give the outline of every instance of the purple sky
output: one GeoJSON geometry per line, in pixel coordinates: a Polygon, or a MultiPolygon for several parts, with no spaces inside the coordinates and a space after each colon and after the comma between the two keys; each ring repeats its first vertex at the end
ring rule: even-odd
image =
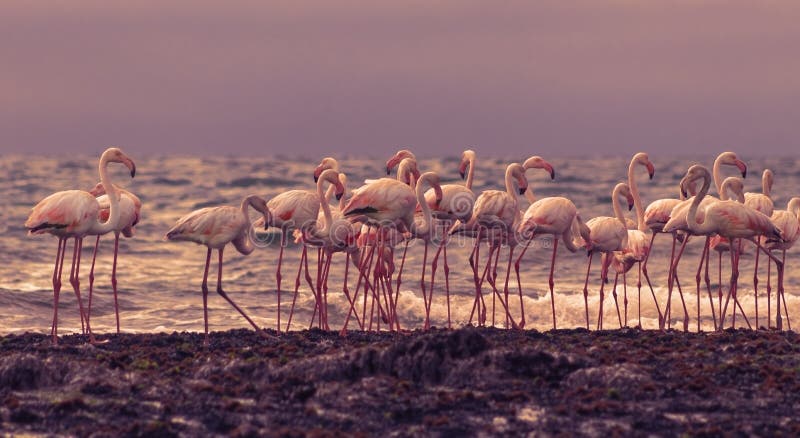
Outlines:
{"type": "Polygon", "coordinates": [[[731,150],[790,155],[800,144],[800,1],[526,1],[259,1],[113,2],[101,1],[3,2],[0,27],[0,149],[15,152],[98,152],[111,143],[138,152],[276,154],[315,156],[323,152],[344,151],[380,156],[406,145],[423,155],[454,154],[471,145],[484,155],[540,153],[544,155],[627,154],[639,149],[658,154],[731,150]]]}

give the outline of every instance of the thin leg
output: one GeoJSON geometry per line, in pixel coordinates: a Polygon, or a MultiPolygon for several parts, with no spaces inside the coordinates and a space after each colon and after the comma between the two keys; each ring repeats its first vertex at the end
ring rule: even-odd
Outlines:
{"type": "MultiPolygon", "coordinates": [[[[79,309],[82,317],[85,317],[85,314],[80,293],[80,283],[79,276],[80,264],[82,249],[82,238],[76,238],[75,254],[73,259],[74,267],[74,277],[71,277],[70,281],[73,286],[79,306],[79,309]]],[[[89,342],[93,344],[97,342],[96,341],[91,330],[89,322],[87,320],[86,329],[89,338],[89,342]]]]}
{"type": "Polygon", "coordinates": [[[587,270],[585,282],[583,290],[584,296],[585,306],[586,328],[589,331],[589,323],[588,300],[588,282],[590,271],[593,254],[593,252],[589,252],[588,259],[587,270]]]}
{"type": "MultiPolygon", "coordinates": [[[[261,329],[227,294],[222,288],[221,280],[222,278],[223,254],[223,248],[218,249],[219,257],[218,268],[217,289],[217,293],[221,296],[239,312],[254,328],[256,333],[263,337],[267,337],[265,333],[261,329]]],[[[210,251],[209,254],[210,257],[210,251]]]]}
{"type": "MultiPolygon", "coordinates": [[[[93,296],[94,270],[96,262],[96,258],[98,250],[99,245],[100,235],[97,235],[93,253],[92,261],[90,269],[89,278],[89,294],[87,315],[87,319],[90,319],[92,306],[93,296]]],[[[83,320],[82,325],[83,327],[83,320]]]]}
{"type": "MultiPolygon", "coordinates": [[[[518,293],[520,297],[521,309],[522,307],[522,292],[520,274],[520,263],[529,247],[531,240],[530,238],[526,243],[516,260],[514,264],[515,273],[518,287],[518,293]]],[[[521,323],[520,328],[524,328],[525,320],[524,322],[524,315],[521,323]]],[[[551,281],[552,279],[552,266],[551,268],[551,281]]],[[[555,314],[554,316],[554,328],[555,326],[555,314]]],[[[557,240],[555,244],[557,247],[557,240]]],[[[553,299],[552,294],[551,295],[551,299],[553,299]]]]}
{"type": "MultiPolygon", "coordinates": [[[[118,305],[117,282],[116,274],[117,264],[117,260],[119,245],[119,232],[115,230],[115,239],[111,281],[112,285],[114,301],[115,312],[116,318],[116,324],[117,334],[121,333],[120,332],[120,322],[118,305]]],[[[87,314],[87,322],[89,318],[87,314]]]]}
{"type": "MultiPolygon", "coordinates": [[[[755,319],[756,330],[759,326],[758,298],[758,272],[759,258],[760,252],[756,249],[755,259],[755,263],[753,280],[754,290],[755,319]]],[[[760,245],[761,240],[761,236],[758,236],[757,240],[760,245]]]]}
{"type": "MultiPolygon", "coordinates": [[[[296,302],[297,297],[299,292],[299,288],[301,283],[301,277],[303,268],[307,258],[307,248],[304,244],[301,252],[301,256],[295,281],[295,286],[289,317],[287,322],[285,331],[288,332],[290,328],[293,316],[293,312],[296,302]]],[[[307,262],[305,265],[307,270],[307,262]]],[[[312,292],[316,293],[315,292],[312,288],[312,292]]]]}
{"type": "Polygon", "coordinates": [[[209,246],[207,253],[206,261],[203,278],[202,285],[203,302],[204,324],[204,346],[208,346],[209,342],[208,333],[208,321],[207,300],[208,292],[207,281],[209,270],[209,268],[211,257],[212,250],[209,246]]]}
{"type": "Polygon", "coordinates": [[[53,320],[51,328],[52,344],[57,346],[58,342],[57,333],[58,309],[58,305],[61,286],[61,274],[63,267],[63,260],[65,255],[66,239],[59,237],[59,240],[56,260],[54,265],[53,284],[54,295],[53,320]]]}
{"type": "Polygon", "coordinates": [[[278,262],[276,272],[277,301],[277,330],[279,334],[281,331],[281,287],[282,277],[281,270],[282,260],[286,243],[287,237],[286,230],[282,228],[281,234],[281,238],[278,262]]]}
{"type": "Polygon", "coordinates": [[[704,277],[711,310],[712,314],[712,320],[715,332],[717,328],[716,314],[713,301],[709,271],[710,257],[710,247],[706,255],[705,262],[704,277]]]}
{"type": "Polygon", "coordinates": [[[450,270],[447,257],[447,247],[446,243],[443,249],[444,265],[445,281],[446,291],[447,309],[448,329],[452,329],[451,320],[451,307],[450,303],[449,282],[449,276],[450,270]]]}
{"type": "MultiPolygon", "coordinates": [[[[706,236],[702,253],[701,252],[701,257],[696,274],[696,283],[697,305],[697,331],[700,332],[701,330],[701,318],[700,314],[701,302],[701,290],[700,292],[701,275],[704,261],[708,256],[709,254],[710,236],[706,236]]],[[[689,323],[686,321],[685,325],[689,323]]],[[[686,326],[684,330],[688,329],[686,326]]]]}
{"type": "MultiPolygon", "coordinates": [[[[663,328],[663,316],[660,310],[659,304],[650,280],[649,275],[647,268],[647,264],[649,260],[649,256],[652,252],[652,249],[654,244],[654,240],[658,232],[653,231],[651,238],[650,244],[643,263],[641,267],[642,274],[643,274],[650,290],[658,313],[659,328],[663,328]]],[[[672,237],[673,245],[673,253],[674,255],[675,240],[675,236],[673,233],[672,237]]],[[[641,328],[641,319],[639,322],[641,328]]]]}
{"type": "Polygon", "coordinates": [[[767,294],[767,329],[771,329],[771,259],[768,258],[767,261],[767,288],[766,286],[767,294]]]}

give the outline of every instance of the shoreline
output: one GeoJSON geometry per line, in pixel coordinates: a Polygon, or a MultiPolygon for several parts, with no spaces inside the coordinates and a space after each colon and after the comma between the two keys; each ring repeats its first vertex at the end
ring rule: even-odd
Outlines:
{"type": "Polygon", "coordinates": [[[132,435],[225,434],[229,435],[346,434],[454,435],[539,433],[580,435],[631,434],[800,434],[796,410],[800,403],[800,336],[793,332],[734,330],[706,333],[628,329],[595,332],[573,329],[540,332],[467,327],[455,330],[413,331],[405,334],[350,332],[346,338],[316,329],[282,334],[275,339],[261,339],[252,330],[240,329],[210,333],[210,348],[203,349],[201,332],[98,335],[105,343],[94,346],[85,343],[82,335],[62,336],[58,347],[51,347],[49,334],[11,334],[0,337],[0,428],[9,433],[132,435]]]}

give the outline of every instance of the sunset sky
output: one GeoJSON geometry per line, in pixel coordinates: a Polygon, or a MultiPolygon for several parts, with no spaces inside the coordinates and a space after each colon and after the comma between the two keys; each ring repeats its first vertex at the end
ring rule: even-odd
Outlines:
{"type": "Polygon", "coordinates": [[[113,2],[99,1],[4,1],[0,11],[0,149],[9,152],[95,153],[112,144],[136,151],[184,154],[311,155],[341,150],[378,157],[399,147],[410,147],[424,156],[455,153],[470,145],[485,154],[611,155],[643,150],[658,154],[729,150],[788,155],[800,149],[800,2],[792,1],[409,1],[155,1],[113,2]]]}

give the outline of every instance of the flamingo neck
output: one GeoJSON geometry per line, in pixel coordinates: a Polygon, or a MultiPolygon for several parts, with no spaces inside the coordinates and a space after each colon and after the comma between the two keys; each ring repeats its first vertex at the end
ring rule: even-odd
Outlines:
{"type": "Polygon", "coordinates": [[[248,255],[254,251],[255,247],[252,241],[249,237],[249,232],[251,227],[249,215],[248,211],[248,207],[253,205],[254,197],[251,195],[243,200],[240,207],[245,225],[245,233],[243,238],[234,240],[233,242],[238,252],[244,255],[248,255]]]}
{"type": "Polygon", "coordinates": [[[513,169],[512,166],[509,166],[506,171],[505,176],[505,185],[507,193],[514,199],[517,200],[517,194],[515,191],[514,179],[512,173],[513,169]]]}
{"type": "Polygon", "coordinates": [[[99,174],[102,185],[109,199],[109,216],[105,223],[96,222],[91,230],[91,234],[104,234],[113,230],[119,221],[120,214],[119,207],[119,194],[117,189],[111,180],[107,172],[108,159],[104,153],[99,164],[99,174]]]}
{"type": "Polygon", "coordinates": [[[787,210],[791,213],[796,217],[800,218],[800,198],[793,198],[789,201],[788,205],[787,210]]]}
{"type": "Polygon", "coordinates": [[[722,192],[722,187],[723,179],[720,173],[721,169],[722,154],[715,159],[712,170],[714,183],[718,194],[721,196],[722,192]]]}
{"type": "Polygon", "coordinates": [[[426,183],[432,187],[432,185],[428,179],[427,175],[423,175],[414,188],[418,204],[421,208],[423,221],[421,225],[417,225],[417,221],[412,221],[412,232],[418,236],[428,235],[431,229],[432,213],[428,204],[425,199],[424,192],[424,183],[426,183]]]}
{"type": "Polygon", "coordinates": [[[627,227],[622,207],[620,203],[619,199],[622,195],[620,186],[616,186],[612,194],[612,204],[615,217],[621,222],[627,230],[627,227]]]}
{"type": "Polygon", "coordinates": [[[703,224],[699,224],[696,217],[698,208],[703,199],[707,194],[710,187],[710,178],[707,172],[703,176],[703,183],[700,191],[694,198],[687,214],[687,223],[689,230],[696,234],[710,234],[711,230],[709,220],[705,220],[703,224]]]}
{"type": "Polygon", "coordinates": [[[322,178],[320,178],[317,183],[317,194],[320,201],[320,205],[323,211],[324,217],[324,221],[322,228],[317,232],[323,234],[327,233],[332,223],[332,216],[328,200],[325,195],[323,188],[323,185],[326,180],[322,178]]]}
{"type": "Polygon", "coordinates": [[[770,197],[771,195],[771,185],[769,179],[769,174],[766,170],[763,174],[762,179],[762,192],[765,196],[770,197]]]}
{"type": "Polygon", "coordinates": [[[637,163],[634,159],[629,163],[628,174],[628,184],[634,200],[634,207],[636,211],[637,223],[637,227],[639,231],[644,231],[648,229],[645,223],[644,212],[644,207],[643,207],[635,177],[635,167],[637,163]]]}
{"type": "Polygon", "coordinates": [[[475,159],[476,158],[472,155],[471,155],[468,160],[468,165],[469,167],[465,184],[466,188],[471,189],[473,182],[475,159]]]}

